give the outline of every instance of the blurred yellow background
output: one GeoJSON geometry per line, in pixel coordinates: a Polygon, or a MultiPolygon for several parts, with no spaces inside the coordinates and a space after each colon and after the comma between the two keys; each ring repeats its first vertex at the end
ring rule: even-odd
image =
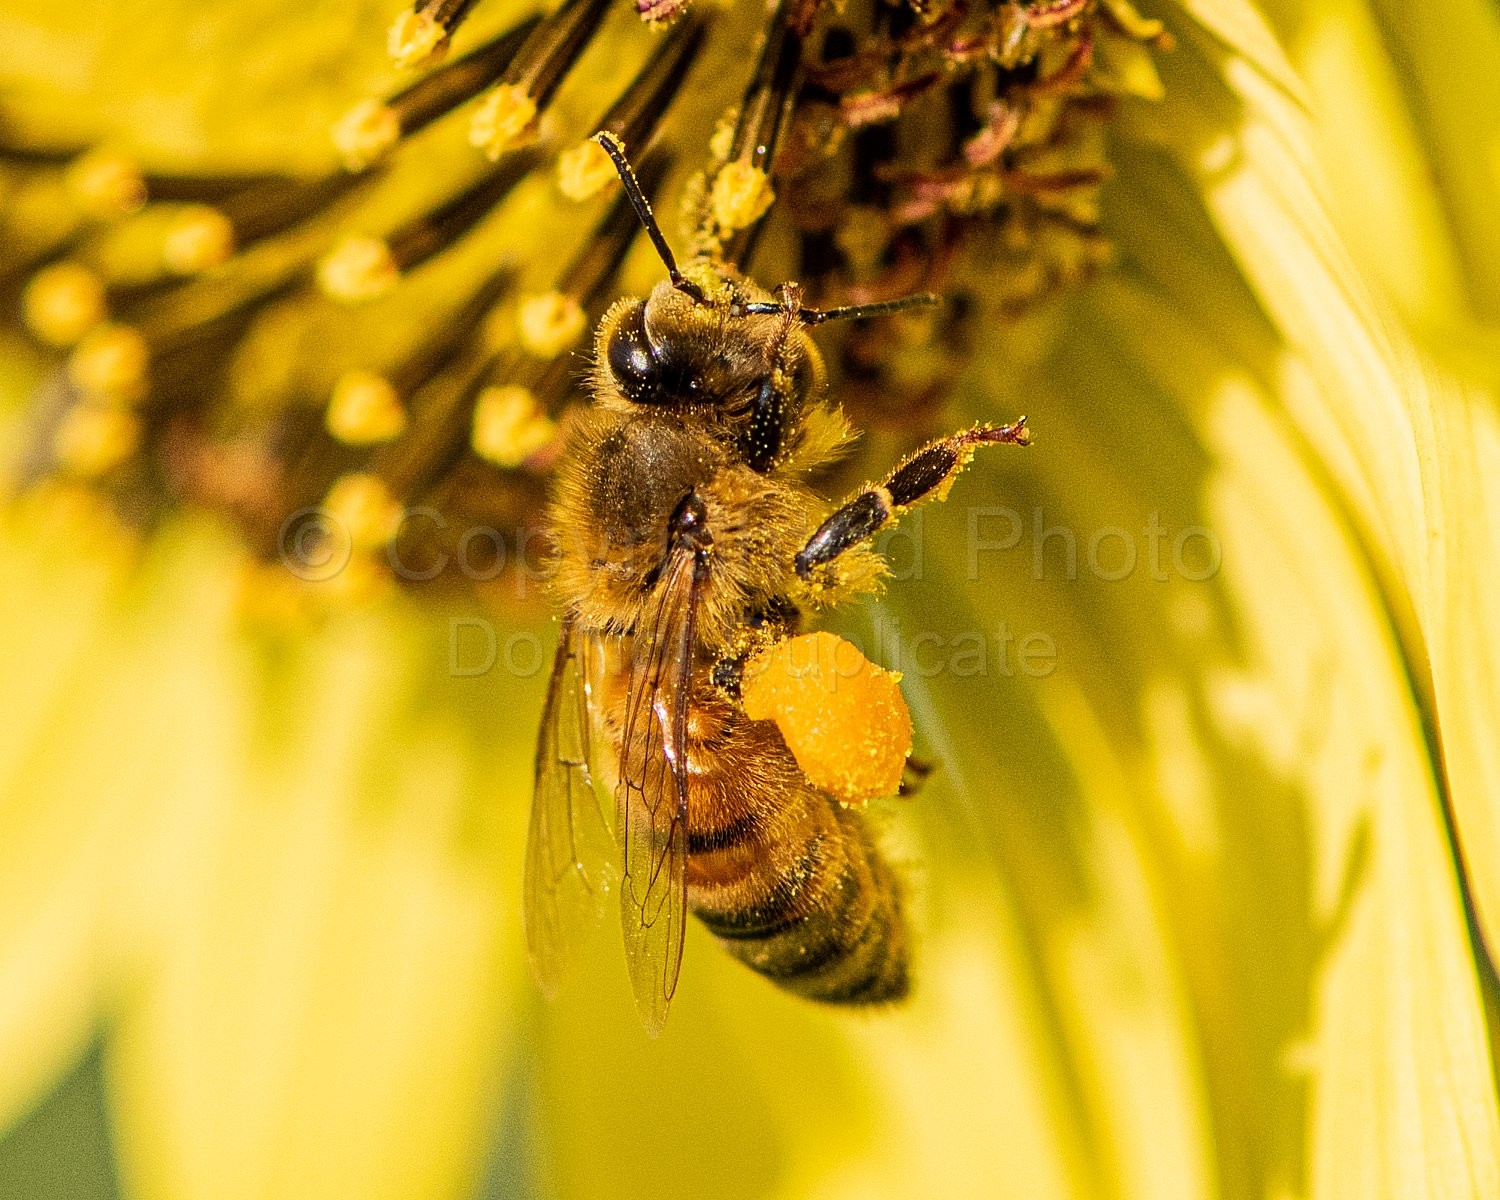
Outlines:
{"type": "MultiPolygon", "coordinates": [[[[78,488],[25,489],[0,515],[0,1197],[276,1198],[493,1196],[744,1197],[1416,1198],[1500,1195],[1491,941],[1500,917],[1500,411],[1500,11],[1480,0],[1435,13],[1380,0],[1191,0],[1147,7],[1176,43],[1154,56],[1161,99],[1125,99],[1110,130],[1103,218],[1115,261],[1098,279],[987,330],[941,418],[947,427],[1028,414],[1036,446],[979,458],[953,492],[890,539],[895,578],[883,596],[837,624],[903,678],[921,753],[940,766],[920,795],[879,805],[881,830],[911,883],[917,946],[915,996],[887,1014],[821,1010],[779,993],[726,957],[695,924],[666,1034],[643,1036],[608,921],[553,1004],[540,999],[526,969],[518,903],[535,731],[555,627],[542,604],[369,588],[283,622],[247,600],[247,555],[221,514],[174,506],[147,535],[122,529],[78,488]],[[509,654],[478,674],[456,669],[473,629],[509,654]]],[[[358,99],[396,86],[383,41],[395,9],[365,0],[75,3],[60,13],[0,0],[0,142],[120,147],[148,169],[203,172],[332,169],[328,127],[358,99]]],[[[382,339],[407,344],[504,255],[539,289],[590,225],[535,178],[496,219],[367,310],[293,309],[236,348],[236,386],[245,402],[296,386],[319,395],[382,339]]],[[[14,480],[59,358],[6,317],[0,336],[4,479],[14,480]]],[[[385,177],[358,221],[381,230],[442,194],[471,148],[441,124],[385,177]]],[[[626,6],[558,97],[564,124],[581,127],[637,62],[647,36],[626,6]]],[[[738,8],[705,52],[704,84],[673,119],[704,130],[741,88],[758,11],[738,8]]],[[[35,229],[17,165],[1,156],[0,239],[35,229]]],[[[641,244],[623,268],[626,289],[648,289],[661,268],[641,244]]],[[[904,434],[874,431],[860,464],[894,462],[904,434]]],[[[520,8],[491,0],[473,28],[504,29],[520,8]]]]}

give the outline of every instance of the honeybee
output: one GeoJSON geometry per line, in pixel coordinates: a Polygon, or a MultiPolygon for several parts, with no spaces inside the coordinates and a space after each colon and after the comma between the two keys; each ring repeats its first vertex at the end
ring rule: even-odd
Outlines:
{"type": "Polygon", "coordinates": [[[769,293],[722,264],[699,257],[680,270],[618,143],[598,135],[669,275],[646,299],[622,298],[607,311],[596,331],[592,407],[577,423],[559,461],[549,518],[563,622],[539,733],[524,895],[530,957],[543,990],[552,994],[575,926],[600,909],[614,879],[606,866],[618,855],[618,892],[630,979],[642,1021],[652,1035],[661,1030],[678,978],[689,911],[737,958],[790,992],[833,1004],[868,1005],[898,1001],[908,993],[909,936],[899,880],[877,847],[862,815],[812,784],[774,722],[748,719],[740,699],[741,673],[750,654],[798,634],[804,610],[842,601],[877,584],[884,567],[870,539],[916,502],[942,496],[978,446],[1027,443],[1026,423],[971,429],[918,449],[883,479],[834,509],[807,484],[808,476],[852,441],[852,429],[825,396],[823,363],[807,327],[937,301],[932,297],[822,311],[803,307],[794,284],[769,293]]]}

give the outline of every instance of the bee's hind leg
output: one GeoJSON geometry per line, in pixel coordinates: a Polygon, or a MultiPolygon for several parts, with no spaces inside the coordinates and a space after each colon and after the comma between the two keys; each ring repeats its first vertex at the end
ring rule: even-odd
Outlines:
{"type": "Polygon", "coordinates": [[[862,544],[903,514],[906,509],[927,499],[941,499],[979,446],[990,444],[1028,445],[1029,435],[1024,416],[1012,424],[996,427],[977,427],[928,444],[904,459],[882,482],[858,493],[829,516],[795,557],[795,569],[801,580],[811,580],[816,569],[830,563],[852,548],[862,544]]]}
{"type": "Polygon", "coordinates": [[[898,793],[902,797],[912,797],[919,793],[937,768],[938,764],[934,761],[911,756],[904,765],[898,793]]]}

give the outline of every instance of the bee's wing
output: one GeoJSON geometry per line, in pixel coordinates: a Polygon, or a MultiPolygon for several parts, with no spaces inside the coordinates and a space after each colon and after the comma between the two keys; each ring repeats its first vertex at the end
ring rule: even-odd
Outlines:
{"type": "Polygon", "coordinates": [[[592,756],[593,720],[590,669],[594,647],[592,639],[577,632],[570,621],[563,622],[538,736],[534,793],[526,856],[523,902],[529,957],[542,992],[553,996],[573,938],[602,914],[610,884],[614,839],[607,826],[593,778],[592,756]]]}
{"type": "Polygon", "coordinates": [[[683,547],[672,554],[661,579],[658,604],[637,629],[621,747],[620,775],[616,792],[616,827],[622,850],[621,911],[627,959],[637,1006],[646,1029],[653,1036],[661,1031],[679,974],[687,911],[686,883],[688,788],[686,737],[700,587],[696,553],[683,547]]]}

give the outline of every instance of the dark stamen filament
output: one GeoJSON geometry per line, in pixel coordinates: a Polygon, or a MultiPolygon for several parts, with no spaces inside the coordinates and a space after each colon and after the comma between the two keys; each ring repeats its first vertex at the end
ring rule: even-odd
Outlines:
{"type": "Polygon", "coordinates": [[[538,164],[541,156],[529,152],[517,155],[499,167],[487,173],[463,192],[421,217],[394,231],[388,238],[391,255],[397,269],[404,272],[420,265],[451,246],[468,233],[500,203],[538,164]]]}
{"type": "Polygon", "coordinates": [[[462,58],[433,71],[385,101],[365,101],[351,109],[334,127],[333,136],[348,170],[358,172],[386,155],[402,138],[413,135],[483,91],[500,78],[541,19],[533,16],[494,38],[462,58]]]}
{"type": "Polygon", "coordinates": [[[399,67],[415,67],[439,60],[447,51],[451,37],[478,0],[419,0],[413,8],[400,16],[390,30],[387,49],[399,67]]]}
{"type": "Polygon", "coordinates": [[[775,198],[770,177],[777,149],[791,113],[801,75],[801,39],[788,23],[791,0],[782,1],[743,97],[726,161],[713,173],[707,185],[706,208],[699,232],[700,250],[716,253],[730,264],[747,262],[753,248],[754,232],[775,198]]]}
{"type": "Polygon", "coordinates": [[[470,141],[495,161],[530,131],[565,76],[601,26],[611,0],[569,0],[558,11],[542,21],[532,31],[504,73],[500,84],[485,96],[471,123],[470,141]]]}
{"type": "MultiPolygon", "coordinates": [[[[612,135],[621,145],[637,155],[650,146],[658,122],[678,92],[703,43],[710,21],[708,17],[695,12],[676,25],[605,115],[592,128],[612,135]]],[[[609,162],[600,155],[599,146],[591,138],[562,156],[559,163],[559,183],[565,195],[574,200],[586,199],[616,175],[609,162]]]]}

